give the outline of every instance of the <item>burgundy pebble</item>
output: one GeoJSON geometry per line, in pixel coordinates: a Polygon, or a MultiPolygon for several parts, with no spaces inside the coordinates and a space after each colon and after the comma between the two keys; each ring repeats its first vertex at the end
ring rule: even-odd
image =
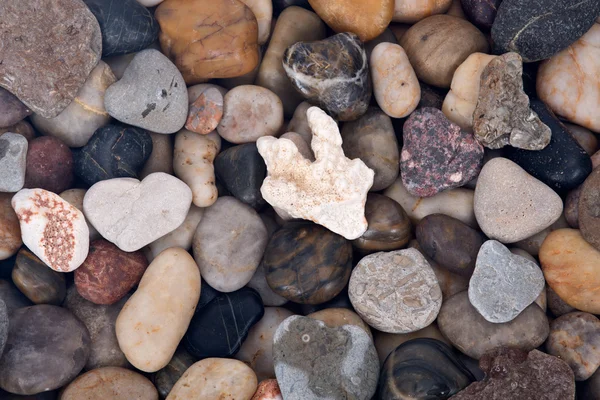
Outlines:
{"type": "Polygon", "coordinates": [[[58,194],[71,187],[74,178],[73,171],[73,158],[70,148],[57,138],[46,136],[30,140],[27,154],[25,184],[24,188],[41,188],[58,194]]]}

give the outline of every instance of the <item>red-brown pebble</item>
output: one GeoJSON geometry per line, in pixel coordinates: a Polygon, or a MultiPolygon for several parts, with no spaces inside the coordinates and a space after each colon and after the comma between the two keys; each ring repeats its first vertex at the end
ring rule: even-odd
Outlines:
{"type": "Polygon", "coordinates": [[[126,295],[128,291],[138,283],[148,266],[148,262],[141,251],[129,253],[123,251],[113,244],[105,240],[101,239],[91,242],[88,256],[82,265],[75,272],[74,280],[77,290],[82,297],[96,304],[113,304],[126,295]]]}
{"type": "Polygon", "coordinates": [[[283,400],[278,384],[276,379],[269,379],[260,382],[258,386],[257,390],[251,400],[283,400]]]}
{"type": "Polygon", "coordinates": [[[73,158],[70,148],[57,138],[46,136],[30,140],[27,154],[25,184],[24,188],[41,188],[55,193],[59,193],[71,187],[73,179],[73,158]]]}
{"type": "Polygon", "coordinates": [[[191,104],[190,103],[188,117],[186,123],[185,128],[191,131],[201,134],[207,134],[213,131],[219,124],[223,116],[223,96],[218,89],[209,87],[199,95],[197,99],[191,104]]]}

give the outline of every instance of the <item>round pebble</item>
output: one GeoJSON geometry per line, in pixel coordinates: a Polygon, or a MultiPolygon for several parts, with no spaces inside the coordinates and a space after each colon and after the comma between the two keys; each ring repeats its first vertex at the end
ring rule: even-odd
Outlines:
{"type": "Polygon", "coordinates": [[[16,287],[35,304],[44,304],[61,305],[66,295],[66,284],[64,275],[51,269],[32,253],[26,249],[22,249],[18,252],[12,272],[12,280],[16,287]]]}
{"type": "Polygon", "coordinates": [[[27,163],[24,188],[41,188],[55,193],[59,193],[71,187],[73,180],[73,155],[68,147],[60,140],[56,138],[47,136],[37,138],[30,141],[28,145],[27,156],[27,163]]]}

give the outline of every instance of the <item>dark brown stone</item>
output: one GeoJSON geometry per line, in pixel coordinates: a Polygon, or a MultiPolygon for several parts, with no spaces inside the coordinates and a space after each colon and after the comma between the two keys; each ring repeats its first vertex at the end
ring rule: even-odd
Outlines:
{"type": "Polygon", "coordinates": [[[24,119],[26,117],[31,114],[31,111],[15,96],[8,91],[0,87],[0,110],[3,110],[0,114],[0,128],[8,127],[13,125],[24,119]]]}
{"type": "Polygon", "coordinates": [[[66,284],[64,275],[51,269],[36,256],[28,250],[24,248],[18,252],[15,265],[12,271],[12,279],[17,288],[31,300],[34,304],[47,304],[60,305],[64,299],[66,292],[66,284]]]}
{"type": "Polygon", "coordinates": [[[71,187],[74,178],[73,171],[73,156],[70,149],[60,140],[56,138],[47,136],[43,136],[30,141],[27,154],[25,184],[24,188],[41,188],[53,192],[57,194],[71,187]]]}
{"type": "Polygon", "coordinates": [[[289,300],[304,304],[319,304],[330,300],[340,293],[349,281],[352,267],[352,248],[349,241],[319,225],[296,223],[291,223],[278,230],[271,238],[264,253],[263,262],[265,267],[267,283],[275,293],[289,300]]]}
{"type": "Polygon", "coordinates": [[[26,138],[29,142],[35,138],[35,132],[32,126],[29,122],[23,120],[18,122],[15,124],[4,128],[0,128],[0,136],[5,133],[8,132],[16,133],[20,134],[26,138]]]}
{"type": "Polygon", "coordinates": [[[479,232],[460,221],[444,214],[431,214],[422,219],[417,226],[416,231],[416,237],[425,254],[440,265],[457,274],[468,277],[472,275],[479,250],[486,238],[479,232]]]}
{"type": "Polygon", "coordinates": [[[129,253],[123,251],[113,244],[103,239],[91,242],[88,256],[81,266],[75,272],[75,284],[80,295],[86,299],[96,304],[113,304],[125,296],[140,280],[149,264],[141,251],[129,253]]]}
{"type": "Polygon", "coordinates": [[[577,188],[570,191],[567,196],[564,203],[564,212],[565,218],[569,226],[574,229],[579,229],[579,201],[581,193],[582,186],[577,187],[577,188]]]}
{"type": "Polygon", "coordinates": [[[490,31],[496,16],[498,7],[503,0],[461,0],[462,8],[467,17],[473,24],[483,30],[490,31]]]}
{"type": "Polygon", "coordinates": [[[15,95],[34,112],[45,118],[52,118],[56,116],[72,102],[78,91],[100,59],[102,47],[102,39],[99,25],[95,17],[81,0],[54,0],[50,3],[46,0],[3,0],[0,4],[0,33],[0,61],[0,85],[15,95]]]}
{"type": "Polygon", "coordinates": [[[480,361],[480,368],[487,374],[483,381],[473,383],[461,392],[449,399],[454,400],[508,399],[571,400],[575,399],[575,384],[572,371],[565,362],[556,357],[548,355],[537,350],[533,350],[529,352],[512,348],[497,348],[485,354],[480,361]]]}
{"type": "Polygon", "coordinates": [[[596,168],[592,172],[585,180],[581,188],[578,210],[578,220],[581,233],[584,239],[598,250],[600,250],[600,168],[596,168]]]}
{"type": "Polygon", "coordinates": [[[419,84],[421,89],[421,98],[417,107],[418,108],[430,107],[435,108],[441,110],[443,105],[444,100],[446,95],[443,90],[426,84],[420,81],[419,80],[419,84]]]}
{"type": "Polygon", "coordinates": [[[368,193],[365,209],[365,214],[368,224],[368,228],[362,236],[352,241],[352,245],[364,253],[370,253],[380,251],[388,251],[400,249],[407,245],[412,236],[412,225],[408,216],[400,204],[389,197],[374,193],[368,193]]]}

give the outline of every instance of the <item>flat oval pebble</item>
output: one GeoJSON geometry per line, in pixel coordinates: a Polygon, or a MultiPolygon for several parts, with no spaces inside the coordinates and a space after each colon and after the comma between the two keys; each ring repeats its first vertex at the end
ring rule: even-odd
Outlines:
{"type": "Polygon", "coordinates": [[[51,269],[32,253],[26,249],[22,249],[18,252],[12,272],[12,280],[19,290],[29,298],[34,304],[46,304],[61,305],[66,295],[66,284],[64,275],[51,269]]]}
{"type": "Polygon", "coordinates": [[[531,304],[513,320],[507,323],[492,323],[486,320],[469,302],[468,293],[464,291],[445,300],[440,311],[438,319],[438,325],[441,332],[458,350],[472,358],[479,359],[488,351],[500,346],[515,347],[528,351],[536,348],[544,343],[549,333],[549,325],[548,318],[543,310],[536,304],[531,304]]]}
{"type": "Polygon", "coordinates": [[[90,337],[85,325],[66,309],[50,305],[37,305],[19,309],[10,314],[9,334],[4,353],[0,361],[0,387],[12,393],[24,395],[31,395],[45,391],[57,389],[73,380],[83,368],[88,358],[90,351],[90,337]]]}
{"type": "Polygon", "coordinates": [[[429,264],[420,252],[415,249],[407,249],[390,252],[382,252],[369,255],[361,259],[353,271],[349,285],[349,295],[353,306],[362,319],[372,327],[384,332],[397,333],[408,333],[424,328],[435,320],[442,304],[442,293],[436,277],[429,264]]]}
{"type": "Polygon", "coordinates": [[[162,400],[167,397],[175,384],[178,381],[188,368],[192,366],[197,360],[181,347],[179,347],[169,362],[165,367],[154,374],[153,382],[157,389],[162,400]]]}
{"type": "Polygon", "coordinates": [[[120,347],[132,365],[145,372],[155,372],[167,365],[188,328],[200,296],[200,274],[192,257],[182,248],[170,248],[161,253],[148,267],[136,291],[127,302],[119,314],[116,324],[116,332],[120,347]]]}
{"type": "Polygon", "coordinates": [[[151,382],[144,376],[136,372],[124,368],[114,367],[105,367],[86,372],[65,387],[60,396],[60,400],[99,400],[109,399],[114,400],[158,400],[158,392],[151,382]]]}
{"type": "Polygon", "coordinates": [[[20,190],[24,187],[27,175],[27,165],[28,143],[26,138],[17,133],[7,132],[0,137],[0,192],[15,192],[20,190]]]}
{"type": "Polygon", "coordinates": [[[600,188],[600,169],[596,168],[586,179],[584,183],[581,187],[581,191],[579,195],[578,208],[578,223],[581,234],[585,240],[597,249],[600,249],[600,234],[598,230],[600,227],[600,217],[597,206],[599,199],[598,189],[600,188]]]}
{"type": "Polygon", "coordinates": [[[59,193],[72,186],[73,180],[74,167],[73,154],[66,144],[57,138],[44,136],[45,137],[39,137],[30,141],[27,148],[27,162],[24,187],[44,189],[55,193],[59,193]]]}
{"type": "Polygon", "coordinates": [[[12,193],[0,193],[0,261],[8,258],[15,254],[23,244],[21,237],[21,231],[18,217],[11,205],[12,193]]]}
{"type": "Polygon", "coordinates": [[[165,400],[187,400],[195,398],[205,400],[219,400],[223,399],[250,400],[255,392],[257,387],[257,379],[255,374],[250,368],[240,361],[222,358],[207,358],[192,365],[177,382],[165,400]]]}

